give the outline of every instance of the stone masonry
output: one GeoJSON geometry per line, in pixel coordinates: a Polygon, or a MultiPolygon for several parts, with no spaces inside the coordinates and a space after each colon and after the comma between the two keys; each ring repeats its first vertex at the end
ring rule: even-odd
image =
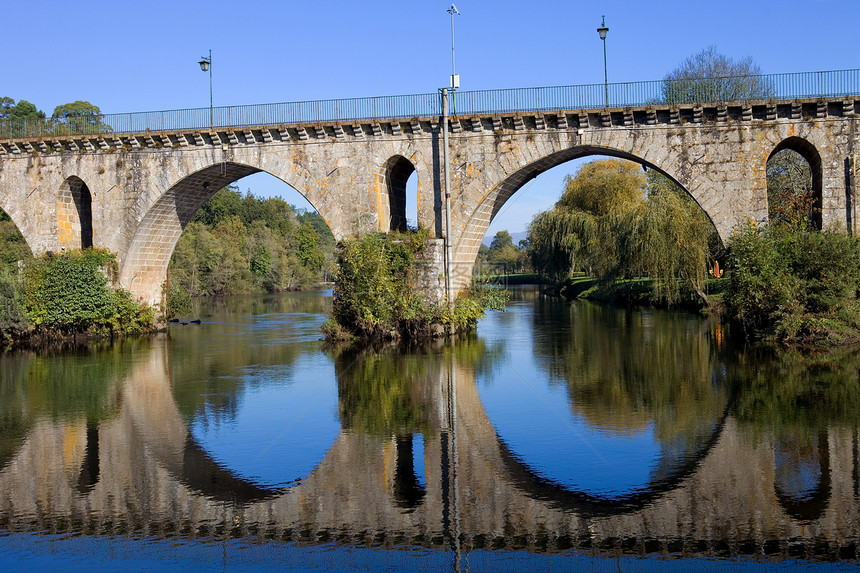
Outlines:
{"type": "MultiPolygon", "coordinates": [[[[118,254],[121,284],[144,302],[160,304],[170,256],[182,231],[201,204],[218,189],[252,173],[266,171],[298,190],[319,212],[338,239],[368,232],[403,227],[406,181],[413,170],[418,173],[418,223],[438,238],[443,237],[442,154],[439,116],[356,124],[290,125],[205,131],[38,138],[0,141],[0,207],[10,215],[35,253],[90,246],[104,247],[118,254]]],[[[766,162],[773,153],[790,147],[809,160],[821,199],[823,227],[855,229],[854,168],[860,137],[860,98],[815,100],[769,101],[740,105],[618,108],[598,110],[557,110],[522,115],[453,117],[449,128],[454,282],[457,291],[468,285],[479,246],[492,219],[519,188],[546,170],[576,158],[599,154],[629,159],[662,172],[685,188],[705,211],[725,241],[743,220],[767,220],[766,162]]]]}

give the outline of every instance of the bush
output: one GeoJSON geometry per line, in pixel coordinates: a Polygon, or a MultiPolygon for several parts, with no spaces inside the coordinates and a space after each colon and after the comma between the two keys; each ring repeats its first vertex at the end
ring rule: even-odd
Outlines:
{"type": "Polygon", "coordinates": [[[334,297],[331,317],[323,326],[323,332],[328,340],[342,340],[356,337],[366,339],[419,338],[433,336],[445,331],[460,331],[471,330],[487,308],[503,309],[506,297],[501,290],[483,286],[475,286],[466,297],[456,300],[453,310],[446,307],[427,304],[417,292],[413,280],[416,255],[422,251],[428,235],[426,229],[413,233],[369,234],[362,238],[341,243],[338,257],[339,269],[335,277],[334,297]]]}
{"type": "Polygon", "coordinates": [[[753,337],[784,342],[823,343],[845,343],[860,339],[857,292],[860,287],[860,239],[836,232],[791,232],[774,227],[757,229],[750,224],[732,238],[729,245],[730,282],[724,299],[730,316],[741,324],[746,334],[753,337]]]}
{"type": "Polygon", "coordinates": [[[176,283],[168,281],[169,285],[166,295],[166,318],[170,319],[180,316],[189,314],[192,309],[192,302],[190,294],[180,285],[176,283]]]}
{"type": "Polygon", "coordinates": [[[29,325],[24,308],[24,294],[18,279],[4,266],[0,266],[0,339],[11,340],[27,329],[29,325]]]}
{"type": "Polygon", "coordinates": [[[152,309],[133,300],[128,291],[120,290],[114,291],[110,288],[108,276],[116,273],[115,256],[108,251],[97,249],[71,251],[55,256],[47,256],[36,259],[25,268],[25,310],[32,324],[45,330],[62,334],[71,334],[89,331],[100,334],[108,332],[118,334],[140,332],[152,328],[154,317],[152,309]]]}

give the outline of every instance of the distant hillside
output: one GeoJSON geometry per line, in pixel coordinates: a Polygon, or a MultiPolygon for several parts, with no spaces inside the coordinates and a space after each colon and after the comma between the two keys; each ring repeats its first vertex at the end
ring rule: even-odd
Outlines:
{"type": "MultiPolygon", "coordinates": [[[[526,239],[528,234],[525,230],[520,232],[511,232],[510,234],[515,245],[518,245],[519,241],[526,239]]],[[[482,243],[489,247],[492,242],[495,232],[494,234],[485,236],[482,243]]]]}

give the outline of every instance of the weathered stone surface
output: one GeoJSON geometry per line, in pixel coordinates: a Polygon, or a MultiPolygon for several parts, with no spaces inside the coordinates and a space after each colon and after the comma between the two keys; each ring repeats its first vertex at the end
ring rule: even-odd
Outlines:
{"type": "MultiPolygon", "coordinates": [[[[159,303],[168,262],[180,233],[200,205],[218,189],[254,172],[267,171],[296,189],[319,211],[338,239],[403,224],[399,214],[405,201],[405,182],[413,168],[418,173],[418,223],[437,237],[443,237],[441,124],[436,117],[391,123],[391,129],[353,124],[314,126],[312,138],[304,126],[228,130],[216,133],[167,133],[112,136],[110,140],[58,138],[0,142],[0,205],[13,219],[35,253],[79,247],[91,233],[92,244],[118,253],[121,284],[149,303],[159,303]],[[81,205],[84,187],[91,196],[91,217],[81,205]]],[[[858,101],[782,102],[784,109],[816,109],[816,115],[788,113],[774,118],[762,102],[763,114],[734,114],[718,108],[590,110],[558,112],[550,122],[538,114],[509,117],[486,116],[465,119],[470,128],[449,133],[452,198],[452,237],[457,290],[467,285],[481,240],[493,217],[519,188],[541,173],[572,159],[598,154],[627,158],[663,172],[684,187],[707,213],[724,240],[742,220],[767,220],[766,161],[776,151],[788,147],[804,153],[821,183],[823,224],[827,228],[852,226],[849,198],[853,192],[852,160],[860,139],[856,113],[858,101]]]]}

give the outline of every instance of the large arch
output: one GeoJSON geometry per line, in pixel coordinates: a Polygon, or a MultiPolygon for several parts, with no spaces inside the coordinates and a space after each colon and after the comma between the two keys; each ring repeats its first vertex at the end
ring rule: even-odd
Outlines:
{"type": "MultiPolygon", "coordinates": [[[[154,306],[162,302],[162,290],[171,256],[182,232],[205,201],[221,189],[247,176],[265,170],[234,162],[225,162],[212,165],[186,176],[163,193],[141,220],[124,256],[120,262],[120,285],[128,290],[137,298],[154,306]]],[[[330,220],[321,213],[324,220],[331,227],[330,220]]]]}
{"type": "Polygon", "coordinates": [[[808,163],[812,178],[813,202],[812,224],[815,229],[821,230],[823,222],[822,210],[823,204],[823,169],[821,155],[813,144],[806,139],[796,136],[792,136],[784,139],[776,146],[767,158],[764,169],[767,169],[767,163],[778,153],[785,150],[790,150],[796,152],[808,163]]]}
{"type": "Polygon", "coordinates": [[[711,215],[679,179],[677,175],[660,166],[633,153],[615,148],[590,145],[578,145],[542,157],[516,171],[486,193],[465,225],[462,234],[456,239],[454,260],[458,270],[454,280],[456,290],[464,288],[471,279],[471,274],[482,240],[491,222],[508,200],[527,183],[548,170],[573,160],[595,155],[608,156],[635,162],[646,168],[655,170],[686,191],[691,198],[705,213],[712,225],[716,227],[711,215]]]}
{"type": "Polygon", "coordinates": [[[57,238],[60,248],[66,249],[89,248],[93,246],[92,195],[86,183],[80,178],[76,176],[70,176],[61,184],[58,196],[57,213],[57,238]]]}

